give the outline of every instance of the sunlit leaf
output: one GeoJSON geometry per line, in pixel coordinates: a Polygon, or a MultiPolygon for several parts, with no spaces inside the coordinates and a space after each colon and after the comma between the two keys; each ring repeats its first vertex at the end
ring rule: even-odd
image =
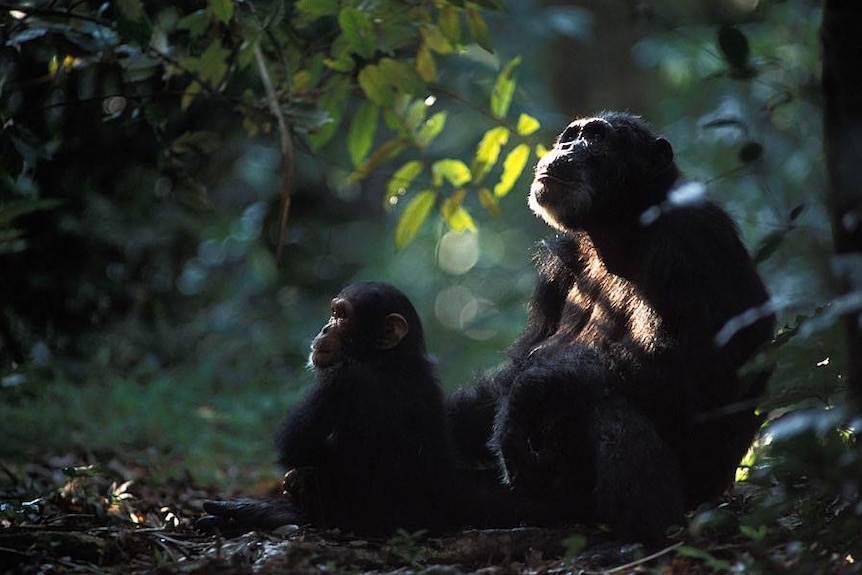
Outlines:
{"type": "Polygon", "coordinates": [[[396,202],[398,197],[404,194],[406,190],[417,176],[421,173],[424,167],[423,163],[417,160],[412,160],[401,166],[393,175],[388,182],[384,204],[387,208],[393,206],[396,202]]]}
{"type": "Polygon", "coordinates": [[[226,24],[230,22],[233,17],[234,11],[234,0],[210,0],[209,3],[210,8],[213,14],[217,19],[226,24]]]}
{"type": "Polygon", "coordinates": [[[395,237],[396,248],[401,249],[407,245],[413,240],[423,224],[429,216],[431,210],[436,202],[436,195],[433,191],[427,190],[419,193],[408,203],[396,226],[395,237]]]}
{"type": "Polygon", "coordinates": [[[530,155],[530,148],[528,144],[520,144],[509,153],[505,159],[503,165],[503,172],[499,182],[494,188],[494,195],[497,197],[502,197],[508,194],[522,174],[530,155]]]}
{"type": "Polygon", "coordinates": [[[444,180],[449,182],[454,187],[459,187],[465,184],[471,180],[472,176],[470,169],[463,161],[456,159],[442,159],[435,162],[432,166],[432,172],[434,180],[434,184],[440,186],[444,180]]]}
{"type": "Polygon", "coordinates": [[[473,180],[478,183],[496,163],[499,157],[501,147],[507,143],[510,133],[508,129],[502,126],[498,126],[487,131],[484,135],[478,146],[473,160],[471,169],[473,176],[473,180]]]}
{"type": "Polygon", "coordinates": [[[535,148],[535,154],[537,158],[541,158],[549,152],[548,148],[541,144],[537,144],[535,148]]]}
{"type": "Polygon", "coordinates": [[[425,119],[427,110],[427,107],[423,100],[416,99],[410,102],[410,104],[406,107],[406,111],[404,114],[404,125],[411,131],[417,130],[425,119]]]}
{"type": "Polygon", "coordinates": [[[512,75],[515,69],[520,63],[520,57],[515,57],[507,64],[497,77],[494,88],[491,95],[491,102],[490,104],[491,112],[496,118],[501,119],[507,115],[515,89],[516,83],[512,75]]]}
{"type": "Polygon", "coordinates": [[[424,148],[436,138],[444,128],[447,120],[447,111],[442,111],[432,115],[429,119],[425,121],[421,128],[417,132],[415,136],[415,143],[420,148],[424,148]]]}
{"type": "Polygon", "coordinates": [[[358,166],[365,158],[369,152],[373,144],[379,117],[379,107],[371,102],[365,101],[360,105],[351,122],[348,133],[347,145],[350,156],[354,166],[358,166]]]}
{"type": "Polygon", "coordinates": [[[528,136],[536,132],[540,128],[540,124],[538,120],[527,114],[521,113],[518,119],[516,130],[519,135],[524,136],[528,136]]]}
{"type": "Polygon", "coordinates": [[[444,220],[451,229],[456,232],[467,231],[475,233],[477,232],[477,228],[473,219],[469,212],[462,206],[453,209],[448,215],[444,215],[444,220]]]}

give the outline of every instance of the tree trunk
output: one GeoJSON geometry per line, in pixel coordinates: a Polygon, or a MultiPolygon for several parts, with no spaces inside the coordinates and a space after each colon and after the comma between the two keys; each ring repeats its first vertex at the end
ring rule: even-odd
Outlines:
{"type": "Polygon", "coordinates": [[[858,414],[862,411],[862,318],[859,301],[862,296],[862,17],[859,0],[825,0],[821,33],[822,51],[822,82],[825,156],[831,186],[827,196],[832,213],[835,242],[844,298],[850,309],[845,318],[847,327],[849,367],[848,384],[858,414]]]}

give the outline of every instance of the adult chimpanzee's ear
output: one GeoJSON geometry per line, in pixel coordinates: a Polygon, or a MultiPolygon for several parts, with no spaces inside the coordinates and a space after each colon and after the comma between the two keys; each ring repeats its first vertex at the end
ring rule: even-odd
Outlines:
{"type": "Polygon", "coordinates": [[[379,348],[383,350],[387,350],[396,346],[407,334],[409,330],[409,324],[401,314],[393,313],[386,316],[384,320],[384,328],[383,335],[378,343],[379,348]]]}
{"type": "Polygon", "coordinates": [[[665,168],[673,161],[674,153],[671,145],[669,141],[662,137],[658,137],[653,142],[653,154],[658,166],[665,168]]]}

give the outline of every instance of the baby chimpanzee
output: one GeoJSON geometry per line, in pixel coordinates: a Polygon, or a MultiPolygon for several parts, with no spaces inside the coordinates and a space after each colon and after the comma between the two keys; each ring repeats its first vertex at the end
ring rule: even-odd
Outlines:
{"type": "Polygon", "coordinates": [[[320,527],[335,527],[367,535],[390,535],[397,529],[440,532],[468,525],[515,526],[522,509],[510,503],[510,491],[495,483],[483,485],[465,476],[457,478],[444,413],[443,398],[435,369],[426,354],[423,329],[415,309],[403,293],[388,284],[372,282],[349,285],[332,300],[332,315],[313,340],[310,361],[318,375],[315,387],[284,419],[275,437],[278,460],[288,471],[285,477],[286,500],[205,502],[209,516],[198,521],[202,529],[273,528],[286,523],[307,522],[320,527]]]}

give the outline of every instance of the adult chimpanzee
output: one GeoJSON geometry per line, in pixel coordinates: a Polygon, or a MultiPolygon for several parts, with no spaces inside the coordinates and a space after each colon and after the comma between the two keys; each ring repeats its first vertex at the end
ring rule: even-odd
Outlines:
{"type": "Polygon", "coordinates": [[[349,285],[333,299],[331,317],[313,340],[310,361],[317,374],[317,385],[282,422],[275,438],[278,460],[288,470],[285,485],[287,501],[208,502],[205,507],[211,516],[203,520],[202,527],[220,527],[233,520],[242,526],[269,527],[300,521],[372,535],[389,535],[397,529],[439,531],[461,524],[462,518],[455,497],[452,450],[446,428],[442,394],[435,369],[426,354],[423,329],[415,309],[403,293],[388,284],[372,282],[349,285]]]}
{"type": "Polygon", "coordinates": [[[536,500],[560,504],[548,520],[594,519],[610,523],[620,535],[644,539],[657,539],[667,526],[680,519],[685,507],[721,494],[731,483],[735,470],[759,425],[753,406],[765,383],[764,373],[747,382],[736,376],[740,366],[772,335],[773,317],[763,317],[719,345],[715,336],[730,319],[767,301],[768,296],[730,218],[719,207],[703,201],[675,205],[670,196],[680,177],[669,142],[654,135],[642,119],[625,113],[608,112],[569,124],[537,166],[528,201],[532,210],[560,233],[542,246],[537,257],[539,277],[530,305],[529,324],[509,351],[510,361],[500,371],[451,396],[447,409],[460,457],[474,463],[497,461],[508,484],[536,500]]]}

